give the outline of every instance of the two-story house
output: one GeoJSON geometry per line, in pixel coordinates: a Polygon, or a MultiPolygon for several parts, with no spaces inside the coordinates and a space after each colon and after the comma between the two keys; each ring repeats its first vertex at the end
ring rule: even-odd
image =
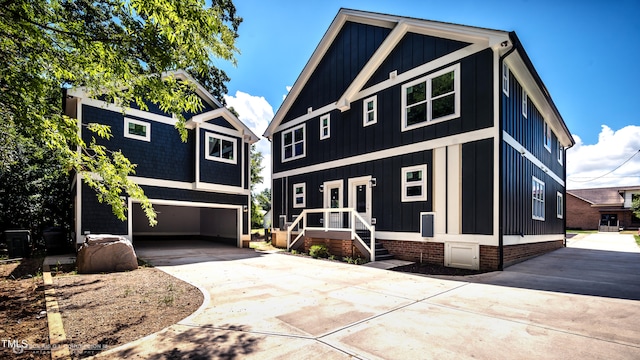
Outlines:
{"type": "Polygon", "coordinates": [[[288,248],[308,248],[311,244],[325,243],[336,256],[361,256],[374,260],[385,249],[397,258],[474,269],[496,269],[564,246],[565,150],[575,142],[515,33],[369,12],[341,9],[325,34],[264,134],[272,143],[272,203],[274,226],[282,226],[276,237],[285,236],[288,248]]]}
{"type": "Polygon", "coordinates": [[[68,89],[65,100],[65,113],[78,120],[78,130],[86,143],[95,135],[86,128],[89,123],[109,124],[113,136],[110,140],[98,139],[99,143],[112,150],[120,150],[132,163],[137,164],[136,172],[132,179],[141,186],[157,213],[157,225],[151,228],[143,211],[136,199],[126,198],[128,206],[128,220],[123,222],[114,216],[110,206],[99,202],[94,191],[82,182],[81,176],[94,176],[90,174],[76,174],[72,189],[74,201],[75,235],[78,244],[82,243],[86,234],[105,233],[125,236],[133,241],[146,237],[163,238],[174,240],[200,238],[215,240],[241,246],[243,241],[250,241],[250,145],[260,140],[255,134],[206,90],[184,71],[178,71],[167,75],[192,82],[204,106],[202,112],[187,115],[188,140],[184,143],[175,127],[176,118],[150,103],[147,112],[134,107],[125,109],[99,99],[88,97],[82,88],[68,89]]]}

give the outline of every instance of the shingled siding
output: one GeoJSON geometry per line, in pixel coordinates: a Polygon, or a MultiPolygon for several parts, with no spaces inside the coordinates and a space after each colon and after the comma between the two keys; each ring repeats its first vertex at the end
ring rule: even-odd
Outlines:
{"type": "Polygon", "coordinates": [[[84,235],[88,232],[92,234],[104,234],[127,235],[128,231],[128,222],[119,219],[113,214],[112,207],[105,203],[100,203],[97,198],[96,193],[86,185],[82,183],[82,199],[81,203],[82,209],[82,226],[80,235],[84,235]]]}
{"type": "Polygon", "coordinates": [[[179,132],[172,125],[161,123],[138,117],[123,114],[117,111],[112,111],[87,105],[82,105],[82,124],[97,123],[107,125],[111,127],[112,138],[108,140],[100,138],[83,126],[82,133],[83,140],[89,144],[94,136],[98,143],[114,151],[120,150],[133,164],[137,164],[135,176],[149,178],[178,181],[191,182],[195,181],[195,162],[191,160],[195,158],[194,135],[193,130],[188,130],[188,142],[182,142],[179,132]],[[124,137],[124,117],[149,123],[151,128],[151,142],[124,137]]]}

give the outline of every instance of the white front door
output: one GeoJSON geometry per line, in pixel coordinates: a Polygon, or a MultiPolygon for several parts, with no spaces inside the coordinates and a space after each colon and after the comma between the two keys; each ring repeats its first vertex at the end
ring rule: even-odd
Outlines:
{"type": "MultiPolygon", "coordinates": [[[[372,213],[371,198],[371,188],[370,184],[371,176],[364,176],[366,177],[361,177],[349,179],[349,207],[354,208],[367,223],[371,224],[372,213]]],[[[360,221],[356,219],[356,230],[364,230],[365,228],[360,221]]]]}
{"type": "MultiPolygon", "coordinates": [[[[338,180],[336,181],[331,181],[323,183],[324,203],[323,208],[343,208],[343,180],[338,180]]],[[[342,228],[342,213],[338,212],[331,212],[328,217],[329,218],[325,217],[324,221],[327,226],[331,228],[342,228]]]]}

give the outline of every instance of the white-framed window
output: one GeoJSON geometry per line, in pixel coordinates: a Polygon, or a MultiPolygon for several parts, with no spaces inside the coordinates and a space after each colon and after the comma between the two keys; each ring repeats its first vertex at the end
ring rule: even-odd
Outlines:
{"type": "Polygon", "coordinates": [[[299,183],[293,185],[293,207],[296,208],[304,208],[306,205],[306,183],[299,183]]]}
{"type": "Polygon", "coordinates": [[[551,145],[552,135],[551,137],[552,132],[550,127],[546,121],[544,121],[544,146],[550,153],[551,151],[551,145]]]}
{"type": "Polygon", "coordinates": [[[545,221],[545,183],[535,177],[532,177],[532,219],[545,221]]]}
{"type": "Polygon", "coordinates": [[[330,138],[330,114],[327,114],[320,117],[320,140],[330,138]]]}
{"type": "Polygon", "coordinates": [[[205,159],[210,160],[234,164],[237,164],[237,143],[236,139],[218,134],[206,132],[205,135],[205,159]]]}
{"type": "Polygon", "coordinates": [[[293,128],[282,132],[282,155],[281,157],[283,162],[305,157],[306,152],[305,135],[305,124],[302,124],[293,128]]]}
{"type": "Polygon", "coordinates": [[[151,132],[151,123],[124,117],[124,137],[139,140],[150,142],[151,132]]]}
{"type": "Polygon", "coordinates": [[[563,164],[563,160],[564,148],[560,142],[559,140],[557,143],[557,158],[558,162],[562,165],[563,164]]]}
{"type": "Polygon", "coordinates": [[[508,97],[509,95],[509,69],[506,63],[504,62],[503,61],[502,70],[502,89],[504,94],[508,97]]]}
{"type": "Polygon", "coordinates": [[[563,194],[559,192],[557,192],[557,218],[562,219],[564,214],[564,205],[563,194]]]}
{"type": "Polygon", "coordinates": [[[525,118],[527,118],[528,114],[528,97],[526,92],[523,87],[522,92],[522,113],[525,118]]]}
{"type": "Polygon", "coordinates": [[[363,101],[363,127],[365,127],[377,123],[377,95],[375,95],[369,98],[368,98],[363,101]]]}
{"type": "Polygon", "coordinates": [[[457,64],[436,72],[427,76],[402,85],[402,131],[413,129],[428,125],[432,122],[449,120],[460,116],[460,65],[457,64]]]}
{"type": "Polygon", "coordinates": [[[402,202],[423,201],[427,201],[427,165],[417,165],[419,166],[414,166],[402,168],[402,202]]]}

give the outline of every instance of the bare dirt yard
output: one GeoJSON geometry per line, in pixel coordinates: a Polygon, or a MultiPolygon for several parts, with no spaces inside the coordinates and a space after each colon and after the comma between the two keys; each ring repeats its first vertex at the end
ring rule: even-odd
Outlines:
{"type": "MultiPolygon", "coordinates": [[[[74,358],[82,358],[135,340],[174,324],[196,311],[203,301],[203,296],[198,289],[159,270],[149,267],[139,267],[136,271],[104,274],[76,274],[72,266],[54,266],[51,270],[58,303],[68,343],[74,358]]],[[[0,287],[0,317],[3,321],[0,331],[0,338],[34,346],[49,345],[46,309],[42,279],[42,259],[35,259],[26,259],[19,263],[0,264],[0,273],[2,280],[0,287]]],[[[0,358],[23,359],[49,359],[51,354],[47,351],[15,350],[15,342],[10,343],[5,341],[0,358]]]]}

